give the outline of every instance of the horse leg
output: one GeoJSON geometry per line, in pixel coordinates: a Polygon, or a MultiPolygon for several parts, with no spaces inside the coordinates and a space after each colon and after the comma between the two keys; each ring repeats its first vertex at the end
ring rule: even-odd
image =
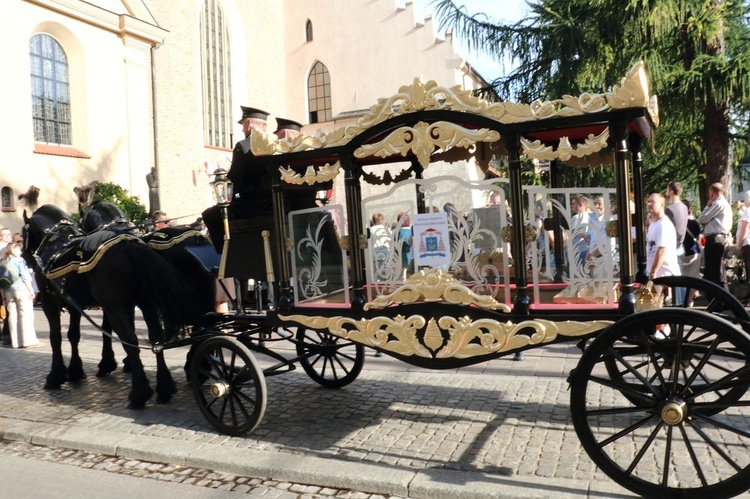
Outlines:
{"type": "Polygon", "coordinates": [[[49,338],[52,351],[52,361],[50,371],[46,378],[44,389],[51,390],[59,389],[63,383],[67,382],[67,372],[62,352],[61,311],[50,295],[44,293],[41,299],[42,307],[49,324],[49,338]]]}
{"type": "MultiPolygon", "coordinates": [[[[168,403],[177,391],[177,386],[165,361],[163,351],[159,348],[156,353],[157,367],[157,384],[156,388],[157,396],[157,403],[168,403]]],[[[148,328],[149,338],[152,345],[159,344],[163,344],[165,335],[156,309],[149,304],[141,307],[141,311],[148,328]]]]}
{"type": "Polygon", "coordinates": [[[140,351],[138,347],[138,340],[132,325],[132,306],[128,308],[120,305],[105,308],[105,313],[109,316],[110,324],[122,342],[128,358],[129,363],[132,369],[131,387],[131,391],[129,395],[129,408],[134,409],[142,409],[154,393],[146,376],[144,368],[140,358],[140,351]]]}
{"type": "Polygon", "coordinates": [[[78,382],[86,378],[78,347],[81,335],[80,325],[81,319],[81,314],[74,310],[70,310],[70,320],[68,332],[68,340],[71,346],[71,356],[67,373],[69,382],[78,382]]]}
{"type": "Polygon", "coordinates": [[[105,377],[112,373],[117,367],[117,363],[112,345],[112,329],[107,314],[103,314],[102,329],[106,332],[102,334],[102,344],[101,359],[98,365],[97,377],[105,377]]]}
{"type": "Polygon", "coordinates": [[[177,391],[177,386],[165,361],[163,351],[159,351],[156,355],[157,363],[157,403],[161,404],[168,403],[177,391]]]}

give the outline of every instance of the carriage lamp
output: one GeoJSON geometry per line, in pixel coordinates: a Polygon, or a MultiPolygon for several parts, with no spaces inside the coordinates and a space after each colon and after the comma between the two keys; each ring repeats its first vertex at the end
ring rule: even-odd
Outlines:
{"type": "Polygon", "coordinates": [[[217,204],[221,206],[225,206],[231,202],[233,194],[233,185],[232,181],[228,179],[226,169],[220,168],[214,172],[214,180],[210,182],[214,199],[217,204]]]}
{"type": "Polygon", "coordinates": [[[227,178],[227,170],[220,168],[214,172],[214,179],[210,183],[214,200],[221,209],[224,233],[224,241],[218,275],[220,279],[225,277],[226,273],[226,265],[228,254],[228,248],[230,237],[228,214],[228,208],[233,196],[233,182],[227,178]]]}

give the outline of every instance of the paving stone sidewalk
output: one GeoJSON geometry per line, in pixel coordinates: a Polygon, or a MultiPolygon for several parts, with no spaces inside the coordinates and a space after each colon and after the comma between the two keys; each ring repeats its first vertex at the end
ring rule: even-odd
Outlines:
{"type": "MultiPolygon", "coordinates": [[[[152,400],[144,411],[126,409],[129,377],[119,371],[105,380],[94,377],[101,347],[99,333],[84,323],[81,351],[88,378],[79,385],[48,392],[42,389],[51,358],[43,314],[37,309],[37,328],[45,347],[31,350],[0,349],[0,434],[5,439],[98,452],[113,456],[219,470],[240,475],[413,498],[536,497],[633,497],[596,469],[581,447],[569,417],[569,395],[566,377],[581,356],[574,343],[529,350],[523,363],[504,358],[458,370],[432,371],[413,367],[389,358],[375,358],[369,350],[364,370],[355,382],[341,390],[323,389],[299,370],[267,379],[268,405],[262,424],[245,438],[220,435],[204,420],[194,402],[182,368],[187,348],[167,349],[167,359],[180,390],[171,403],[159,406],[152,400]]],[[[155,366],[153,355],[146,351],[142,357],[153,382],[155,366]]],[[[115,346],[119,360],[123,357],[121,348],[115,346]]]]}

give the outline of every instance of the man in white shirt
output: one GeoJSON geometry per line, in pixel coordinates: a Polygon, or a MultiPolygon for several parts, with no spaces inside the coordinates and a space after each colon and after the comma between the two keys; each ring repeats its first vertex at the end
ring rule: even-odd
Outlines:
{"type": "Polygon", "coordinates": [[[665,199],[661,194],[653,193],[647,198],[647,210],[653,220],[649,226],[646,238],[647,244],[647,268],[649,279],[673,275],[682,275],[677,257],[675,227],[665,212],[665,199]]]}
{"type": "Polygon", "coordinates": [[[724,187],[721,183],[713,183],[709,189],[709,201],[698,218],[698,222],[704,225],[704,232],[706,239],[704,258],[704,278],[721,286],[729,291],[726,280],[723,256],[727,240],[730,233],[733,221],[731,206],[723,195],[724,187]]]}

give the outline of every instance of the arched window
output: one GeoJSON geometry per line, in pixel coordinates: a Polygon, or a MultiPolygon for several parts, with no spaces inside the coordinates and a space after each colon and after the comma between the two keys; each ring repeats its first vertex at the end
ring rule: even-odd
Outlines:
{"type": "Polygon", "coordinates": [[[13,200],[13,192],[11,188],[7,186],[4,186],[1,191],[2,207],[2,211],[14,211],[13,200]]]}
{"type": "Polygon", "coordinates": [[[203,109],[204,117],[204,140],[207,145],[231,149],[233,146],[231,132],[232,128],[231,111],[232,106],[231,91],[231,71],[230,42],[226,19],[222,8],[217,0],[206,0],[201,17],[203,109]]]}
{"type": "Polygon", "coordinates": [[[331,93],[330,84],[330,75],[325,65],[317,61],[312,69],[308,81],[309,123],[316,123],[330,121],[332,118],[331,93]]]}
{"type": "Polygon", "coordinates": [[[305,26],[306,40],[307,42],[311,42],[313,39],[313,26],[311,20],[308,19],[305,26]]]}
{"type": "Polygon", "coordinates": [[[30,38],[30,55],[33,121],[35,141],[65,145],[72,145],[71,127],[70,99],[67,58],[65,52],[57,41],[48,34],[36,34],[30,38]]]}

